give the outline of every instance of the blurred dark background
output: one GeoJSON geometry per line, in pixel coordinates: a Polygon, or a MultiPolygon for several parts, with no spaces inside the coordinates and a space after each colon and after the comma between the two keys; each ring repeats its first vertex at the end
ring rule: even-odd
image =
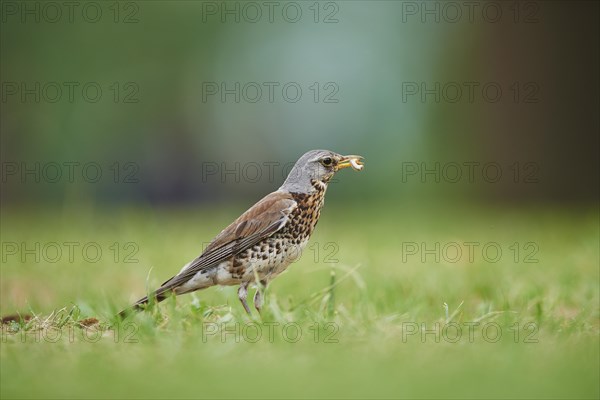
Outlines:
{"type": "Polygon", "coordinates": [[[451,199],[501,203],[561,203],[568,206],[599,201],[598,2],[477,3],[472,12],[459,2],[460,9],[442,2],[278,2],[271,19],[263,3],[223,2],[98,2],[101,18],[84,2],[72,12],[47,8],[43,2],[2,2],[1,34],[1,142],[3,206],[27,204],[174,204],[240,200],[246,203],[279,186],[290,166],[303,152],[317,147],[366,156],[367,166],[361,179],[347,180],[331,193],[334,198],[360,193],[362,198],[445,202],[451,199]],[[221,98],[222,83],[232,92],[221,98]],[[303,95],[294,98],[299,86],[303,95]],[[268,85],[274,88],[269,100],[268,85]]]}

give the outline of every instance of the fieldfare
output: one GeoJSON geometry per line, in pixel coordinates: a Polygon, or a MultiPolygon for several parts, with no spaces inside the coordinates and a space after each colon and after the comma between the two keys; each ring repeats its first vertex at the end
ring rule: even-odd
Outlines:
{"type": "Polygon", "coordinates": [[[254,297],[254,306],[260,312],[263,302],[263,291],[269,282],[287,268],[289,264],[296,260],[307,243],[318,221],[328,183],[336,172],[344,168],[351,167],[357,171],[363,168],[362,157],[354,155],[343,156],[333,152],[324,150],[313,150],[306,153],[297,161],[283,184],[278,190],[267,195],[244,213],[214,238],[200,256],[184,266],[179,273],[162,284],[155,292],[139,300],[131,307],[118,314],[123,318],[132,310],[141,309],[152,298],[159,303],[171,294],[178,295],[195,291],[217,285],[239,285],[238,296],[246,312],[250,315],[250,310],[246,301],[248,286],[255,283],[258,288],[254,297]]]}

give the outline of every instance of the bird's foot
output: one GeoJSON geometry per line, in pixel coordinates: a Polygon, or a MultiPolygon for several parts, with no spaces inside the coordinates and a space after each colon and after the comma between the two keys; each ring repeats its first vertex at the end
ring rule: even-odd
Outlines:
{"type": "Polygon", "coordinates": [[[248,284],[249,283],[245,282],[240,285],[240,286],[238,290],[238,297],[248,315],[251,315],[251,313],[247,303],[247,292],[248,284]]]}
{"type": "Polygon", "coordinates": [[[261,310],[264,303],[264,291],[266,290],[267,282],[263,280],[257,285],[257,290],[255,294],[253,299],[254,305],[259,314],[261,313],[261,310]]]}

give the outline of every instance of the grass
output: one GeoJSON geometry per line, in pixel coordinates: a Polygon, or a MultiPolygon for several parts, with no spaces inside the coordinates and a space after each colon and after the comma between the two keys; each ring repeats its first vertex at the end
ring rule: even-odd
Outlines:
{"type": "Polygon", "coordinates": [[[31,320],[3,324],[1,348],[1,398],[183,398],[187,397],[228,398],[248,397],[259,398],[341,397],[346,398],[599,398],[599,215],[596,209],[435,207],[383,204],[367,215],[361,204],[347,205],[332,202],[327,205],[313,239],[301,258],[269,286],[263,317],[246,315],[237,300],[236,288],[213,288],[167,301],[118,325],[112,315],[175,273],[198,252],[200,247],[238,214],[242,208],[170,209],[121,209],[57,213],[18,207],[2,211],[1,314],[31,315],[31,320]],[[70,260],[63,242],[92,243],[87,249],[100,248],[103,256],[93,263],[76,250],[70,260]],[[469,242],[477,242],[471,261],[465,254],[454,263],[456,244],[465,253],[469,242]],[[22,260],[22,242],[35,250],[22,260]],[[47,262],[55,258],[55,242],[64,252],[57,262],[47,262]],[[498,246],[503,251],[496,263],[491,261],[498,246]],[[17,254],[7,247],[8,242],[18,244],[17,254]],[[487,244],[488,254],[479,252],[487,244]]]}

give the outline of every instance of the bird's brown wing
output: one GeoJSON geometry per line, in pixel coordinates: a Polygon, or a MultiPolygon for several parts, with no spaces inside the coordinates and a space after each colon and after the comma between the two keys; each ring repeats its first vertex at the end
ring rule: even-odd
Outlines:
{"type": "Polygon", "coordinates": [[[176,288],[189,280],[200,271],[215,266],[246,249],[253,246],[276,232],[284,226],[297,204],[290,194],[277,191],[266,196],[245,212],[237,219],[220,233],[208,246],[205,251],[177,275],[167,281],[156,291],[154,295],[159,295],[176,288]]]}

